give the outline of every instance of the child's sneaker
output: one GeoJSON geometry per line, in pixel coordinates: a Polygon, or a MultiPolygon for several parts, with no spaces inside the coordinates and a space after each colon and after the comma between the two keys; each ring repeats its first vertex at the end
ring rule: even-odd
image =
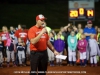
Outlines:
{"type": "Polygon", "coordinates": [[[53,63],[52,66],[55,66],[53,63]]]}
{"type": "Polygon", "coordinates": [[[52,66],[52,64],[49,65],[52,66]]]}
{"type": "Polygon", "coordinates": [[[54,66],[53,62],[51,65],[50,63],[50,66],[54,66]]]}
{"type": "Polygon", "coordinates": [[[84,63],[84,60],[82,60],[82,63],[84,63]]]}
{"type": "Polygon", "coordinates": [[[97,67],[97,64],[93,65],[96,67],[97,67]]]}
{"type": "Polygon", "coordinates": [[[59,63],[56,63],[56,66],[59,66],[59,63]]]}
{"type": "Polygon", "coordinates": [[[22,66],[27,66],[24,64],[22,64],[22,66]]]}
{"type": "Polygon", "coordinates": [[[13,67],[17,67],[14,63],[13,67]]]}
{"type": "Polygon", "coordinates": [[[92,67],[95,65],[91,64],[91,68],[92,67]]]}
{"type": "Polygon", "coordinates": [[[4,62],[8,61],[7,60],[6,56],[4,59],[4,62]]]}
{"type": "Polygon", "coordinates": [[[75,63],[74,66],[77,66],[75,63]]]}
{"type": "Polygon", "coordinates": [[[70,64],[68,65],[72,66],[74,65],[70,64]]]}
{"type": "Polygon", "coordinates": [[[8,69],[10,67],[8,63],[7,65],[8,69]]]}
{"type": "Polygon", "coordinates": [[[68,63],[67,66],[70,66],[68,63]]]}
{"type": "Polygon", "coordinates": [[[21,67],[22,67],[22,64],[18,65],[21,67]]]}
{"type": "Polygon", "coordinates": [[[86,65],[82,66],[85,67],[86,67],[86,65]]]}
{"type": "Polygon", "coordinates": [[[3,67],[0,63],[0,68],[4,68],[3,67]]]}
{"type": "Polygon", "coordinates": [[[63,66],[62,63],[59,63],[59,66],[63,66]]]}

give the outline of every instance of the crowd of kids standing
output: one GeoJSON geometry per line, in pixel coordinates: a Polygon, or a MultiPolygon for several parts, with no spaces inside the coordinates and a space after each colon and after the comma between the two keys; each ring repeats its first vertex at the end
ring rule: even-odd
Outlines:
{"type": "MultiPolygon", "coordinates": [[[[70,23],[64,27],[61,27],[60,31],[56,34],[54,30],[51,30],[47,25],[46,27],[48,32],[49,38],[50,41],[59,54],[63,55],[66,51],[67,58],[66,61],[68,66],[76,66],[78,62],[79,63],[81,64],[79,65],[84,67],[88,64],[88,60],[90,60],[90,63],[91,67],[95,66],[95,67],[99,65],[97,64],[99,60],[100,52],[100,28],[98,26],[92,27],[92,21],[88,21],[85,27],[83,28],[82,29],[82,24],[78,24],[78,26],[72,25],[70,23]]],[[[28,31],[25,27],[20,24],[19,24],[17,29],[16,29],[12,26],[10,26],[10,30],[8,32],[8,28],[5,26],[2,27],[2,32],[0,32],[0,67],[3,67],[3,63],[6,63],[7,67],[10,67],[10,62],[12,62],[14,67],[19,66],[26,66],[27,64],[28,58],[30,58],[30,43],[28,39],[28,31]]],[[[62,59],[55,58],[55,56],[53,52],[48,48],[47,47],[49,62],[51,67],[52,66],[62,66],[62,59]],[[56,59],[56,65],[54,62],[56,59]]],[[[45,24],[46,26],[46,23],[45,24]]]]}

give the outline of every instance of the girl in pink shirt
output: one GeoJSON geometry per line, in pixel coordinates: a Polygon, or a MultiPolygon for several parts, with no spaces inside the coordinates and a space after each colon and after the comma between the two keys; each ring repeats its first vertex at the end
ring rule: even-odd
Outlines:
{"type": "Polygon", "coordinates": [[[85,67],[86,63],[86,52],[87,42],[85,38],[85,35],[83,33],[81,36],[81,40],[78,41],[78,47],[80,54],[80,65],[85,67]]]}

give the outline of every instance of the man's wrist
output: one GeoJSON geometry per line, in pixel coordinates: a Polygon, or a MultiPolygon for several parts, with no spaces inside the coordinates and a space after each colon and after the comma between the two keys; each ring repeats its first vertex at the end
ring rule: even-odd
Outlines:
{"type": "Polygon", "coordinates": [[[54,53],[55,49],[55,48],[53,47],[51,48],[54,53]]]}

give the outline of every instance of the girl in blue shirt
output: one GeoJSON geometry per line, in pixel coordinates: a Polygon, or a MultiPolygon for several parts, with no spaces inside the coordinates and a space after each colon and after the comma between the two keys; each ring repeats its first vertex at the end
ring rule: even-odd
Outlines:
{"type": "Polygon", "coordinates": [[[70,66],[75,65],[76,65],[76,53],[77,43],[77,39],[75,35],[75,32],[73,31],[71,31],[71,33],[68,37],[67,42],[68,40],[68,57],[70,66]]]}

